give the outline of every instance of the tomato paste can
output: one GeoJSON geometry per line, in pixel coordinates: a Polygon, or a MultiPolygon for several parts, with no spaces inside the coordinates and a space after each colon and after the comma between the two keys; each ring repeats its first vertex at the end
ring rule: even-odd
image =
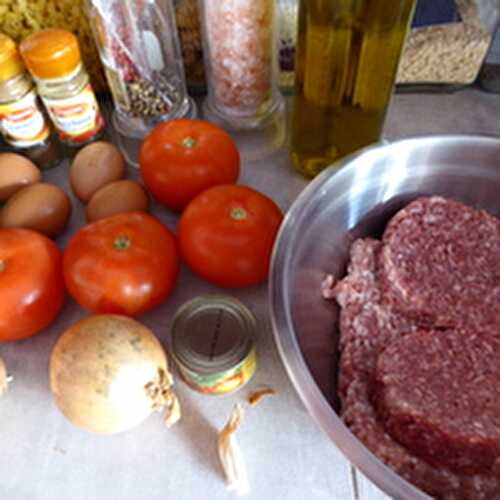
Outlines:
{"type": "Polygon", "coordinates": [[[219,295],[204,295],[196,298],[183,305],[177,312],[174,318],[172,328],[172,353],[184,381],[192,388],[202,393],[216,395],[230,393],[240,388],[250,380],[256,369],[257,363],[254,338],[256,329],[255,318],[248,308],[237,299],[219,295]]]}

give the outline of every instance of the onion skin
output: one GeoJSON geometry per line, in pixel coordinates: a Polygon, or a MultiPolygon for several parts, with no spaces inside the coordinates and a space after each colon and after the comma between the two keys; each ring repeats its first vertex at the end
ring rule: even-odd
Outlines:
{"type": "Polygon", "coordinates": [[[52,351],[50,361],[50,387],[57,405],[61,412],[75,425],[90,432],[108,434],[126,431],[135,427],[145,420],[158,406],[152,395],[165,389],[169,391],[171,379],[164,350],[155,335],[147,328],[131,318],[117,315],[95,315],[79,321],[66,330],[57,341],[52,351]],[[157,384],[159,391],[151,391],[157,384]]]}

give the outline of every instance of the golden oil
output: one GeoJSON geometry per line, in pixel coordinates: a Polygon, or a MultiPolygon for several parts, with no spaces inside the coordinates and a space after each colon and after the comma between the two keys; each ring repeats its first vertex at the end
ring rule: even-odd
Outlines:
{"type": "Polygon", "coordinates": [[[400,56],[415,6],[415,0],[300,0],[296,63],[295,92],[291,129],[291,154],[295,167],[306,176],[312,177],[338,158],[379,140],[391,95],[400,56]]]}

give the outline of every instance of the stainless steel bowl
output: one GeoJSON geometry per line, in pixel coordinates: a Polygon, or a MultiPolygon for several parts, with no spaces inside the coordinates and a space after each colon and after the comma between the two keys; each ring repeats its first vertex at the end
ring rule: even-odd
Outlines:
{"type": "Polygon", "coordinates": [[[338,334],[336,322],[339,309],[321,298],[320,284],[328,272],[340,277],[345,273],[349,247],[354,239],[363,236],[380,234],[389,218],[404,205],[419,195],[444,195],[500,216],[500,139],[470,136],[433,136],[406,140],[366,149],[344,160],[324,172],[310,183],[293,204],[286,217],[278,237],[273,256],[270,285],[270,302],[274,333],[283,362],[294,385],[309,412],[349,460],[380,488],[394,498],[422,499],[428,497],[393,472],[380,461],[350,432],[337,415],[336,385],[337,371],[336,361],[338,334]]]}

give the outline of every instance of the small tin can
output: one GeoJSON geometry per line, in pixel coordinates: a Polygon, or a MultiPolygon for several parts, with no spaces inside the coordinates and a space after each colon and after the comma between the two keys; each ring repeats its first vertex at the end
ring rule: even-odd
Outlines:
{"type": "Polygon", "coordinates": [[[230,297],[215,295],[199,296],[184,305],[176,312],[172,327],[172,352],[182,377],[190,387],[202,393],[218,395],[233,392],[250,380],[256,369],[256,353],[254,343],[256,324],[254,316],[240,301],[230,297]]]}

